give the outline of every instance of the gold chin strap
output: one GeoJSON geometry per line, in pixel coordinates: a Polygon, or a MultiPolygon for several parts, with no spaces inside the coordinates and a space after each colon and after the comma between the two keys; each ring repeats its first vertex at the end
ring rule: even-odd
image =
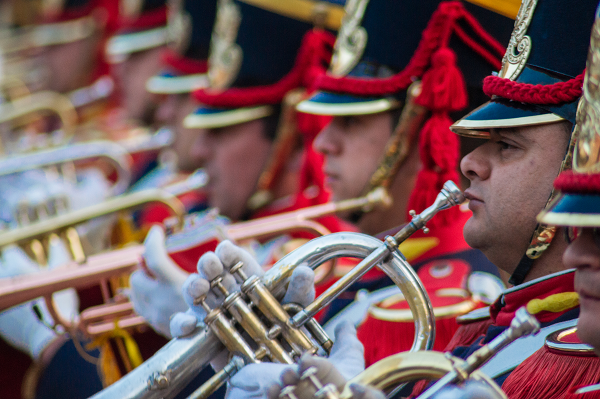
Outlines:
{"type": "Polygon", "coordinates": [[[412,142],[418,137],[418,131],[422,126],[427,113],[427,109],[415,103],[413,99],[417,98],[421,91],[421,81],[416,81],[408,87],[406,102],[401,114],[398,124],[386,146],[385,152],[379,166],[372,176],[369,183],[364,192],[369,192],[378,187],[389,188],[398,170],[407,159],[412,142]]]}

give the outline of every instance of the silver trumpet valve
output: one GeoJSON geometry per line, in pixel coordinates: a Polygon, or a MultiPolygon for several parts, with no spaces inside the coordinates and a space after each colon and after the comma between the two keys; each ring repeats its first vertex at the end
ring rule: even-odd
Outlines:
{"type": "Polygon", "coordinates": [[[417,399],[425,399],[432,398],[447,386],[464,382],[470,377],[472,373],[481,367],[502,349],[515,340],[521,337],[537,333],[540,329],[540,325],[536,318],[529,313],[525,307],[521,307],[516,313],[509,328],[487,344],[476,351],[463,362],[459,363],[455,362],[453,366],[453,370],[440,379],[422,394],[417,399]]]}
{"type": "MultiPolygon", "coordinates": [[[[316,367],[309,367],[304,371],[300,377],[301,381],[307,381],[312,384],[316,391],[314,395],[315,399],[339,399],[340,395],[338,389],[331,383],[323,385],[316,375],[318,371],[316,367]]],[[[285,386],[282,390],[279,396],[280,399],[296,399],[298,398],[295,392],[296,386],[285,386]]]]}

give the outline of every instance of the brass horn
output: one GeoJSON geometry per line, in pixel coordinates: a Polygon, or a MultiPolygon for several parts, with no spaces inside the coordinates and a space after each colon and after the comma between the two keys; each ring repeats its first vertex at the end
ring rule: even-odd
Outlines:
{"type": "Polygon", "coordinates": [[[102,159],[107,161],[115,170],[117,174],[117,178],[110,190],[110,195],[122,194],[126,190],[130,183],[131,179],[131,168],[132,161],[127,149],[116,143],[109,141],[95,141],[86,143],[70,144],[65,146],[39,151],[32,153],[16,155],[0,159],[0,176],[4,176],[36,169],[43,169],[51,167],[61,167],[63,172],[70,173],[69,167],[78,162],[91,161],[97,159],[102,159]]]}
{"type": "MultiPolygon", "coordinates": [[[[79,270],[70,266],[53,270],[51,279],[47,280],[48,273],[42,272],[39,277],[30,276],[14,279],[0,279],[0,311],[19,303],[69,287],[84,288],[90,285],[93,281],[97,283],[108,276],[113,276],[131,271],[133,266],[138,263],[135,259],[124,257],[122,265],[114,261],[120,257],[108,253],[88,258],[87,262],[79,270]],[[102,267],[102,261],[106,259],[106,269],[102,267]],[[89,262],[96,266],[90,269],[89,262]]],[[[368,211],[377,206],[389,206],[391,200],[385,189],[381,188],[364,197],[319,205],[251,221],[232,224],[224,227],[224,236],[232,241],[241,242],[254,238],[268,237],[296,230],[310,231],[318,235],[331,234],[324,226],[313,220],[320,217],[343,211],[360,209],[368,211]]],[[[170,197],[158,190],[149,190],[115,198],[97,205],[0,234],[0,247],[12,243],[18,244],[53,233],[59,233],[87,220],[120,210],[127,209],[152,201],[158,202],[158,193],[163,193],[165,204],[170,197]]],[[[116,318],[119,327],[125,329],[135,328],[146,324],[144,320],[134,312],[131,303],[119,300],[115,302],[92,307],[83,311],[80,316],[79,326],[87,336],[94,337],[113,330],[116,318]]],[[[168,186],[169,191],[173,196],[197,188],[186,181],[168,186]]],[[[170,205],[175,214],[179,214],[177,232],[182,226],[179,205],[175,202],[170,205]]],[[[143,245],[138,251],[140,256],[143,252],[143,245]]],[[[127,255],[135,255],[133,248],[127,255]]],[[[82,253],[82,248],[71,252],[82,253]]],[[[84,257],[77,257],[81,262],[84,257]]],[[[199,183],[205,182],[200,178],[199,183]]]]}
{"type": "MultiPolygon", "coordinates": [[[[322,384],[316,376],[316,368],[312,367],[307,369],[300,378],[311,383],[316,392],[314,397],[332,399],[352,399],[350,385],[356,383],[378,389],[389,395],[404,383],[425,379],[429,380],[438,379],[438,381],[420,395],[416,399],[431,399],[442,390],[450,385],[461,384],[467,381],[479,381],[486,389],[490,398],[499,399],[508,399],[500,387],[488,376],[478,369],[502,349],[515,340],[521,337],[536,333],[540,330],[540,325],[536,318],[529,313],[524,306],[517,311],[509,328],[464,360],[446,353],[430,351],[404,352],[389,356],[377,362],[346,383],[340,394],[334,384],[322,384]]],[[[283,389],[280,395],[280,399],[298,399],[294,392],[295,386],[290,386],[283,389]]]]}
{"type": "Polygon", "coordinates": [[[40,91],[24,97],[19,98],[7,103],[0,104],[0,123],[11,122],[14,124],[25,124],[29,122],[33,114],[44,113],[56,114],[60,119],[62,123],[65,136],[70,137],[74,135],[78,121],[78,117],[75,108],[67,96],[56,92],[46,91],[40,91]]]}
{"type": "MultiPolygon", "coordinates": [[[[228,294],[220,308],[210,309],[204,325],[196,329],[190,336],[172,340],[141,366],[135,369],[120,380],[94,396],[100,398],[126,397],[131,398],[160,398],[173,397],[205,366],[226,347],[232,353],[241,354],[242,358],[234,356],[230,363],[197,391],[194,397],[206,397],[240,369],[244,363],[279,360],[287,362],[296,360],[304,351],[313,352],[318,349],[304,333],[303,327],[312,332],[314,340],[326,351],[332,342],[312,317],[373,267],[377,266],[385,272],[403,292],[415,317],[415,336],[411,350],[430,349],[433,343],[434,329],[433,312],[427,294],[414,271],[398,250],[398,245],[416,231],[425,227],[426,223],[439,211],[464,202],[464,196],[454,183],[447,182],[433,205],[418,215],[394,236],[387,237],[383,243],[376,238],[358,233],[335,233],[314,239],[284,257],[261,277],[242,275],[239,263],[229,271],[242,281],[241,292],[228,294]],[[365,259],[304,309],[279,305],[293,270],[300,265],[305,265],[314,269],[322,263],[337,257],[356,257],[365,259]],[[246,342],[237,330],[230,327],[233,320],[241,325],[254,342],[246,342]],[[262,320],[258,315],[242,317],[248,306],[250,300],[254,308],[263,315],[262,320]],[[282,346],[294,349],[285,355],[278,350],[282,346]]],[[[212,284],[213,289],[220,289],[219,282],[215,280],[212,284]]]]}

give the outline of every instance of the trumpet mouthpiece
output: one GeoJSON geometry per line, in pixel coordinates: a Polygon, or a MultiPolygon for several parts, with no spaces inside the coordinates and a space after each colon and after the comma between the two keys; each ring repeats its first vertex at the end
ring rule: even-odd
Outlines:
{"type": "Polygon", "coordinates": [[[463,193],[453,181],[449,180],[444,184],[442,192],[453,205],[457,205],[462,203],[465,201],[465,197],[463,193]]]}

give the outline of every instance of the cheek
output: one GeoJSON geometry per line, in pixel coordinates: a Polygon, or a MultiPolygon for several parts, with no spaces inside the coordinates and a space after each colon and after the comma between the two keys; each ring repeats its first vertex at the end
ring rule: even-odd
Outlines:
{"type": "Polygon", "coordinates": [[[600,309],[595,309],[587,308],[584,306],[580,306],[580,314],[577,326],[577,335],[581,341],[596,348],[600,348],[600,309]]]}

